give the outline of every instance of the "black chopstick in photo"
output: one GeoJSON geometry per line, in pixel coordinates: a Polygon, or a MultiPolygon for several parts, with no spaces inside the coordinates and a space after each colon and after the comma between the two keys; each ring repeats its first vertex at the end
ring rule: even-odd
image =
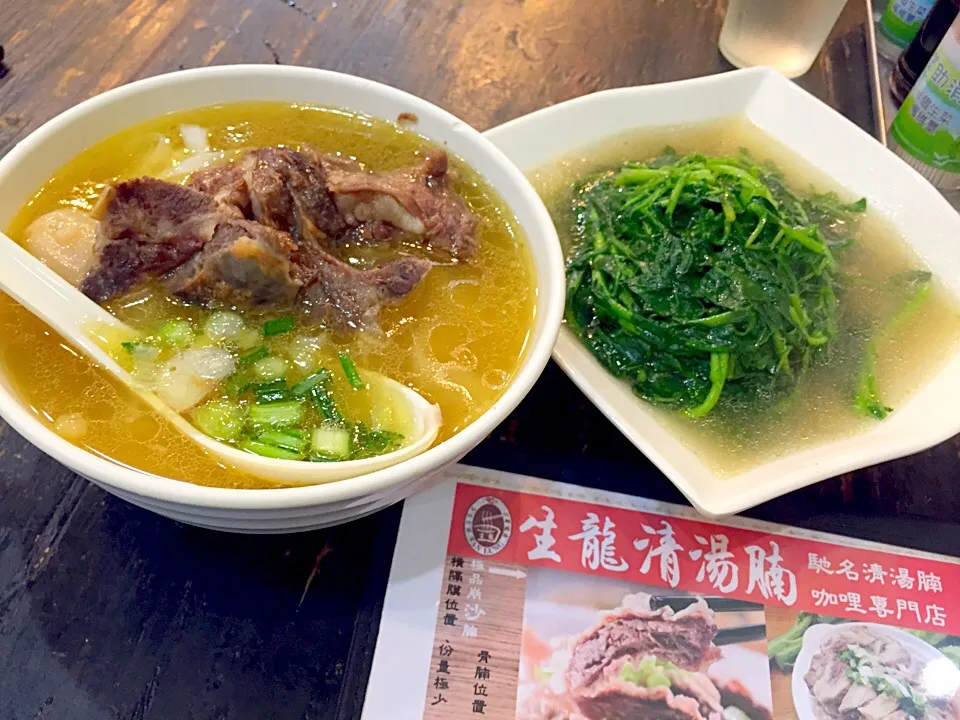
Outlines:
{"type": "Polygon", "coordinates": [[[721,646],[741,644],[765,639],[766,635],[766,628],[765,624],[756,624],[750,625],[719,629],[713,643],[717,646],[721,646]]]}
{"type": "Polygon", "coordinates": [[[679,596],[652,596],[650,602],[650,606],[653,611],[667,606],[675,611],[682,610],[699,599],[703,599],[711,610],[715,612],[731,612],[760,611],[764,609],[761,604],[725,597],[679,596]]]}

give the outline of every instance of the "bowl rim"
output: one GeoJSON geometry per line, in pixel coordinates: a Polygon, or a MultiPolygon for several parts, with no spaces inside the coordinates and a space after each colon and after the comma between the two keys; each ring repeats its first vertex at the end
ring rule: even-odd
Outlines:
{"type": "Polygon", "coordinates": [[[281,76],[302,82],[339,85],[378,95],[423,117],[429,116],[454,130],[493,159],[520,192],[511,196],[511,204],[528,206],[536,220],[537,231],[546,235],[545,262],[533,265],[536,278],[536,314],[532,333],[541,332],[537,342],[528,342],[518,371],[502,395],[487,410],[457,434],[413,458],[366,475],[327,483],[293,488],[245,489],[210,487],[156,475],[98,456],[66,441],[49,428],[10,391],[0,384],[0,415],[31,444],[80,475],[97,477],[97,482],[129,493],[175,504],[230,510],[268,510],[320,506],[367,496],[409,483],[456,461],[493,431],[530,391],[549,361],[562,319],[564,304],[564,265],[560,243],[548,211],[524,174],[490,141],[472,127],[441,107],[407,92],[376,81],[328,70],[302,67],[246,64],[237,64],[175,71],[129,83],[88,99],[51,118],[20,141],[0,161],[0,176],[31,152],[87,114],[136,96],[148,95],[155,90],[188,79],[192,81],[254,76],[267,79],[281,76]]]}

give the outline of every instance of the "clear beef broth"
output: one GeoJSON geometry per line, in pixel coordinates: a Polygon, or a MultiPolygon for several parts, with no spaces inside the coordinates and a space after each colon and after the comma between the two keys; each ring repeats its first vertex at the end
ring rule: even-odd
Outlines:
{"type": "MultiPolygon", "coordinates": [[[[703,420],[692,420],[679,413],[654,406],[660,416],[718,475],[727,476],[742,472],[773,458],[829,440],[856,433],[879,421],[854,414],[853,401],[865,341],[895,312],[905,298],[891,289],[890,278],[904,271],[926,269],[924,264],[880,215],[869,210],[861,221],[856,244],[837,256],[846,277],[841,305],[841,333],[831,341],[828,358],[809,371],[789,400],[770,405],[764,397],[747,404],[722,403],[703,420]]],[[[572,190],[588,173],[619,166],[626,161],[648,161],[670,146],[680,154],[698,152],[710,155],[732,155],[745,148],[756,158],[776,163],[793,189],[836,190],[843,199],[854,199],[744,119],[736,118],[710,124],[628,134],[557,161],[531,174],[531,179],[546,202],[568,254],[575,240],[572,190]]],[[[896,411],[948,358],[960,337],[960,304],[937,280],[932,295],[910,322],[878,347],[877,379],[883,399],[896,411]]]]}
{"type": "MultiPolygon", "coordinates": [[[[417,289],[399,304],[383,308],[379,315],[379,331],[331,332],[299,322],[292,333],[264,339],[264,346],[277,351],[300,342],[317,344],[317,361],[336,371],[338,352],[347,351],[359,369],[378,372],[408,385],[441,406],[444,421],[439,440],[452,436],[484,412],[502,393],[519,366],[534,318],[536,289],[530,259],[522,233],[493,190],[469,168],[451,156],[452,188],[480,220],[477,255],[468,262],[438,261],[417,289]]],[[[57,207],[91,211],[106,184],[140,176],[161,176],[185,155],[179,127],[186,122],[209,130],[209,146],[229,161],[244,149],[271,146],[298,147],[306,143],[322,152],[354,157],[368,170],[380,172],[419,165],[432,147],[423,137],[392,124],[338,110],[267,103],[245,103],[172,114],[131,128],[79,154],[40,189],[7,230],[14,239],[21,239],[29,223],[57,207]]],[[[219,465],[105,375],[74,353],[31,314],[4,296],[0,296],[0,329],[6,340],[1,359],[18,392],[40,417],[55,427],[64,417],[82,420],[87,432],[71,440],[93,452],[138,469],[200,484],[242,488],[264,487],[264,482],[219,465]]],[[[152,326],[177,317],[201,325],[209,311],[171,299],[153,282],[108,301],[109,309],[134,327],[152,326]]],[[[398,249],[346,244],[339,256],[358,270],[381,263],[398,249]]],[[[339,404],[361,419],[376,411],[336,372],[332,392],[339,404]]],[[[399,254],[427,256],[423,249],[401,237],[399,254]]],[[[245,312],[246,321],[259,324],[278,313],[245,312]]]]}

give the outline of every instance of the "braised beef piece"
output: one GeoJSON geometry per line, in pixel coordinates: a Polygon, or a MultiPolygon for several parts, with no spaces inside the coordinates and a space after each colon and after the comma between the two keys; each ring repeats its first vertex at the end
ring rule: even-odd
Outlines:
{"type": "Polygon", "coordinates": [[[697,671],[719,657],[719,649],[712,643],[718,628],[707,606],[694,605],[678,613],[664,607],[656,611],[639,611],[623,608],[611,612],[602,622],[579,638],[573,647],[566,675],[567,687],[574,690],[591,685],[608,671],[615,670],[627,660],[652,656],[686,670],[697,671]]]}
{"type": "Polygon", "coordinates": [[[676,695],[667,687],[643,687],[617,679],[612,679],[578,695],[576,701],[580,711],[588,720],[722,720],[722,713],[708,711],[707,715],[702,714],[700,702],[695,698],[682,695],[676,695]]]}
{"type": "Polygon", "coordinates": [[[358,329],[375,326],[382,306],[396,304],[410,294],[420,283],[432,266],[428,261],[412,257],[400,257],[373,269],[363,270],[354,268],[321,251],[315,251],[307,264],[302,262],[300,266],[308,278],[298,298],[299,309],[311,320],[337,329],[358,329]]]}
{"type": "Polygon", "coordinates": [[[252,213],[247,183],[245,177],[245,169],[241,165],[232,163],[204,169],[193,173],[187,181],[187,186],[207,194],[212,195],[219,205],[226,208],[236,208],[244,217],[252,217],[252,213]]]}
{"type": "Polygon", "coordinates": [[[731,707],[736,707],[753,720],[772,720],[773,716],[770,710],[755,699],[743,683],[736,679],[726,679],[712,678],[721,695],[721,703],[724,708],[731,707]]]}
{"type": "Polygon", "coordinates": [[[288,234],[247,220],[229,219],[219,222],[212,238],[201,251],[166,277],[164,283],[171,293],[190,303],[210,306],[215,304],[242,307],[290,306],[302,285],[295,277],[296,269],[290,257],[297,247],[288,234]]]}
{"type": "Polygon", "coordinates": [[[246,217],[269,227],[290,233],[296,243],[306,240],[322,241],[338,236],[347,230],[347,225],[327,189],[324,172],[320,164],[303,153],[281,147],[265,147],[245,153],[236,163],[205,169],[193,174],[188,181],[189,186],[213,195],[220,203],[238,208],[246,217]]]}
{"type": "Polygon", "coordinates": [[[355,269],[328,252],[339,243],[387,243],[403,232],[423,236],[425,244],[463,259],[476,252],[476,219],[446,186],[447,158],[443,152],[428,156],[422,166],[379,175],[366,172],[356,163],[322,155],[309,147],[299,152],[287,148],[265,147],[248,152],[235,162],[193,173],[185,187],[149,178],[120,183],[106,196],[101,221],[98,264],[81,283],[84,293],[101,303],[151,278],[160,278],[170,292],[193,304],[247,307],[296,307],[312,320],[340,330],[375,326],[381,307],[397,303],[417,287],[431,267],[430,261],[402,256],[373,269],[355,269]]]}
{"type": "Polygon", "coordinates": [[[150,178],[142,178],[117,184],[103,211],[98,238],[98,262],[81,283],[81,291],[95,301],[102,303],[132,288],[143,281],[160,276],[190,259],[212,236],[220,218],[214,198],[196,190],[150,178]]]}
{"type": "Polygon", "coordinates": [[[383,173],[366,172],[354,161],[340,157],[320,154],[309,147],[304,150],[324,168],[327,185],[342,215],[351,226],[371,221],[386,222],[412,235],[421,236],[424,244],[453,258],[469,259],[475,254],[477,246],[476,233],[479,218],[472,214],[461,199],[447,187],[448,159],[445,152],[439,151],[429,153],[420,166],[383,173]]]}

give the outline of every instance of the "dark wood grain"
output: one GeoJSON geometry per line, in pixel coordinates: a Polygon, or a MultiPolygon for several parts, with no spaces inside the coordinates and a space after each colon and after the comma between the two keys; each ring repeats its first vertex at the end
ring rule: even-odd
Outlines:
{"type": "MultiPolygon", "coordinates": [[[[292,537],[233,537],[181,526],[117,501],[51,461],[0,423],[0,719],[355,718],[359,713],[399,511],[394,509],[340,528],[292,537]]],[[[725,4],[722,0],[72,0],[4,0],[0,5],[0,36],[9,70],[0,81],[0,153],[60,111],[86,98],[134,79],[187,67],[242,62],[299,64],[338,70],[393,84],[438,103],[482,130],[549,104],[601,89],[693,77],[730,69],[715,48],[725,4]]],[[[960,493],[956,486],[958,444],[953,440],[923,454],[794,493],[754,511],[757,516],[960,555],[960,493]]],[[[664,499],[682,500],[670,484],[596,411],[554,365],[520,407],[469,459],[474,463],[664,499]]],[[[879,121],[872,102],[864,2],[851,0],[817,65],[800,83],[871,133],[879,121]]]]}

